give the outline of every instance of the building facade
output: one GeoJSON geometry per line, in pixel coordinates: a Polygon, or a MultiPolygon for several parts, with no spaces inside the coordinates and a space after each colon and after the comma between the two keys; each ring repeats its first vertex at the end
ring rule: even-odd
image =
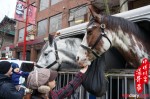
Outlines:
{"type": "MultiPolygon", "coordinates": [[[[65,28],[82,23],[87,22],[90,15],[88,8],[89,4],[91,3],[90,0],[29,0],[32,5],[36,6],[37,10],[36,17],[36,23],[35,25],[31,25],[29,24],[27,28],[28,32],[28,35],[29,39],[27,40],[26,51],[26,60],[37,61],[39,55],[43,45],[44,45],[46,40],[48,40],[48,35],[51,34],[55,34],[56,31],[61,29],[65,28]],[[29,35],[32,34],[34,35],[29,35]]],[[[113,0],[113,3],[112,1],[107,3],[109,7],[111,14],[118,13],[121,11],[124,11],[136,8],[150,4],[149,0],[113,0]]],[[[15,58],[22,59],[23,45],[24,35],[24,31],[25,23],[21,22],[17,22],[16,27],[14,43],[13,55],[15,58]]],[[[105,11],[105,3],[102,2],[101,5],[102,13],[106,14],[105,11]]],[[[104,1],[102,0],[97,0],[100,1],[104,1]]],[[[27,0],[22,0],[25,1],[27,0]]]]}
{"type": "Polygon", "coordinates": [[[12,58],[12,51],[14,48],[14,44],[13,44],[15,32],[15,28],[16,22],[15,20],[8,18],[10,17],[5,16],[1,22],[0,23],[0,57],[7,58],[12,58]]]}

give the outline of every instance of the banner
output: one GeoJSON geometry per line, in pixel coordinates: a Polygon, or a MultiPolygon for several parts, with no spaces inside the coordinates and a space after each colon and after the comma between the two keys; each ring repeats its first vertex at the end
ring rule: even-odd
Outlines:
{"type": "Polygon", "coordinates": [[[35,24],[36,20],[35,22],[36,15],[36,12],[37,8],[31,5],[30,5],[28,9],[28,22],[31,24],[35,24]]]}
{"type": "Polygon", "coordinates": [[[148,79],[150,64],[147,58],[144,58],[142,61],[141,67],[140,65],[136,71],[135,71],[134,75],[136,86],[136,91],[140,94],[143,90],[143,86],[144,84],[148,84],[149,78],[148,79]]]}
{"type": "Polygon", "coordinates": [[[18,1],[16,5],[15,15],[14,18],[19,21],[24,21],[24,14],[26,3],[21,1],[18,1]]]}
{"type": "MultiPolygon", "coordinates": [[[[27,11],[27,10],[24,9],[27,9],[27,5],[26,2],[18,1],[16,5],[15,16],[14,17],[16,20],[24,22],[26,17],[26,15],[25,15],[27,12],[24,11],[27,11]]],[[[33,24],[35,25],[35,21],[37,8],[35,6],[31,5],[28,6],[28,22],[28,23],[33,24]]]]}

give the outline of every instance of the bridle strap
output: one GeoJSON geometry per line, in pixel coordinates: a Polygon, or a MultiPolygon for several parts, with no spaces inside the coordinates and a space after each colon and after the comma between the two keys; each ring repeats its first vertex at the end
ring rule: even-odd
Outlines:
{"type": "MultiPolygon", "coordinates": [[[[86,46],[82,44],[81,45],[82,48],[86,49],[91,52],[92,52],[94,56],[98,58],[99,57],[101,57],[93,50],[102,38],[103,37],[104,37],[109,41],[110,45],[111,48],[112,44],[110,40],[107,36],[105,32],[104,33],[104,28],[106,27],[101,27],[102,34],[101,32],[100,34],[93,46],[91,48],[86,46]]],[[[104,25],[104,24],[103,23],[103,25],[104,25]]]]}
{"type": "Polygon", "coordinates": [[[59,65],[58,69],[56,70],[59,70],[61,65],[59,62],[59,58],[58,53],[56,42],[54,41],[55,54],[56,60],[51,64],[46,67],[46,68],[50,69],[49,68],[58,63],[59,65]]]}
{"type": "Polygon", "coordinates": [[[95,51],[88,47],[82,44],[80,46],[85,49],[86,49],[94,54],[94,56],[99,57],[100,57],[95,51]]]}
{"type": "Polygon", "coordinates": [[[95,47],[99,42],[102,38],[103,37],[104,37],[109,41],[110,45],[110,48],[112,44],[110,40],[107,36],[105,32],[104,33],[104,28],[101,28],[102,33],[101,33],[94,44],[91,49],[94,49],[95,47]]]}

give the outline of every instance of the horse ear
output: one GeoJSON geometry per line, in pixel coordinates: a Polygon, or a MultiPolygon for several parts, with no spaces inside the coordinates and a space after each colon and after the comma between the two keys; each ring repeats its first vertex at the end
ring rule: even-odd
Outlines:
{"type": "Polygon", "coordinates": [[[49,34],[49,44],[52,45],[54,37],[53,35],[49,34]]]}
{"type": "Polygon", "coordinates": [[[89,10],[93,18],[99,22],[100,22],[100,15],[97,13],[95,8],[94,7],[90,7],[89,10]]]}
{"type": "Polygon", "coordinates": [[[96,18],[95,13],[90,7],[89,10],[91,14],[92,17],[95,18],[96,18]]]}

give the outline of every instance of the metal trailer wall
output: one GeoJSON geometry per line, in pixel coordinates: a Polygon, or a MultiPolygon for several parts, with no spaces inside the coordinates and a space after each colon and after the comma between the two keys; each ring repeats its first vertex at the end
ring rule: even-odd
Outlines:
{"type": "MultiPolygon", "coordinates": [[[[112,73],[107,73],[108,78],[109,82],[108,89],[105,95],[101,97],[95,97],[94,95],[94,97],[83,88],[82,86],[77,89],[71,97],[64,98],[67,99],[150,99],[150,93],[147,92],[150,92],[150,87],[149,89],[147,85],[144,85],[143,89],[144,87],[143,93],[138,96],[137,92],[136,94],[135,84],[134,75],[134,71],[133,69],[132,73],[126,72],[126,70],[123,70],[123,71],[115,73],[114,72],[112,73]],[[74,94],[74,98],[73,96],[74,94]]],[[[69,84],[67,83],[73,79],[76,72],[70,72],[66,71],[62,72],[63,71],[59,72],[59,73],[58,77],[56,81],[57,81],[57,85],[56,90],[61,88],[67,84],[69,84]]],[[[149,78],[150,80],[150,75],[149,74],[149,78]]],[[[150,85],[150,81],[149,82],[149,87],[150,85]]],[[[118,71],[120,70],[115,70],[118,71]]]]}

